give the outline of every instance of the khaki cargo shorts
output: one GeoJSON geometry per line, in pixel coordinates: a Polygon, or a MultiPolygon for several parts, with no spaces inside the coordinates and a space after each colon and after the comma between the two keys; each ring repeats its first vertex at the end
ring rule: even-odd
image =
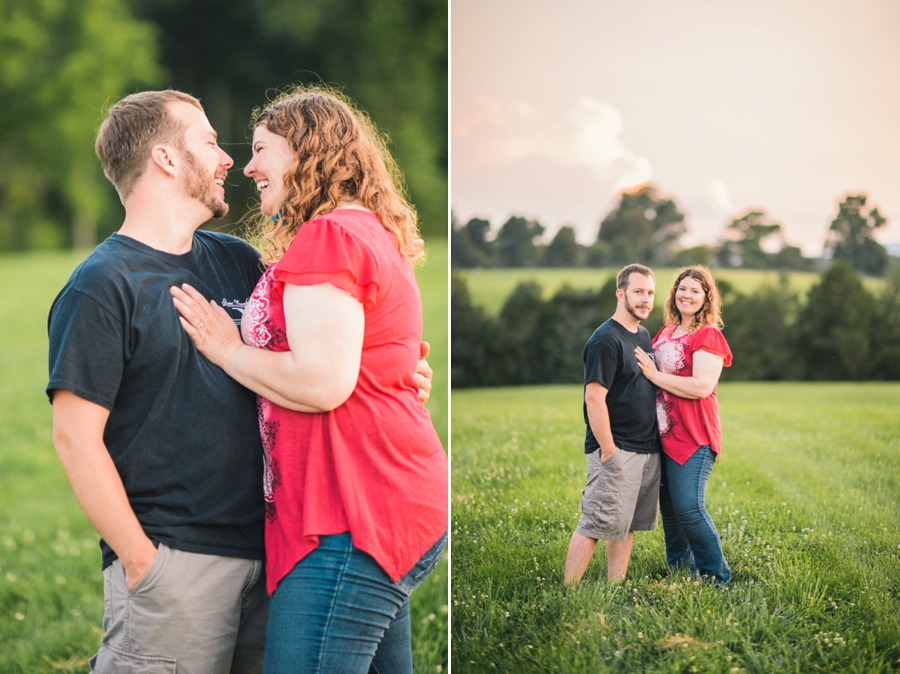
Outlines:
{"type": "Polygon", "coordinates": [[[658,503],[661,463],[659,453],[646,454],[618,449],[605,464],[600,461],[601,452],[599,449],[587,455],[588,479],[581,503],[582,516],[575,532],[591,539],[624,540],[630,531],[657,529],[658,503]]]}

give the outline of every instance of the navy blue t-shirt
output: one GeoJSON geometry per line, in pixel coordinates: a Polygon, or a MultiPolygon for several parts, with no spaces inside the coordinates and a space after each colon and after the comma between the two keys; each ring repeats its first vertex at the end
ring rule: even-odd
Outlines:
{"type": "MultiPolygon", "coordinates": [[[[200,354],[181,326],[168,288],[187,282],[226,309],[237,323],[261,273],[259,255],[248,243],[222,233],[195,232],[191,251],[180,256],[162,252],[117,233],[98,246],[74,272],[52,305],[48,323],[50,343],[48,397],[61,388],[111,411],[102,437],[121,477],[132,508],[148,537],[181,551],[262,560],[264,549],[263,463],[255,396],[200,354]]],[[[101,540],[104,569],[115,559],[115,553],[101,540]]]]}
{"type": "MultiPolygon", "coordinates": [[[[611,317],[596,330],[586,344],[583,351],[584,373],[584,383],[597,382],[608,390],[606,400],[612,434],[617,447],[624,450],[642,453],[656,453],[661,451],[655,397],[656,389],[640,371],[634,351],[639,346],[653,358],[653,354],[649,332],[641,325],[636,333],[632,333],[611,317]]],[[[582,407],[586,426],[585,453],[589,454],[599,448],[599,444],[590,428],[586,402],[582,407]]]]}

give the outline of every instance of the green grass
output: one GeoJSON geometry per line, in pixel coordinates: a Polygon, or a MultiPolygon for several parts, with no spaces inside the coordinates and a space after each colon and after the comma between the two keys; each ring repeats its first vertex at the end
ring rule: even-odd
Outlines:
{"type": "MultiPolygon", "coordinates": [[[[466,280],[474,302],[495,315],[500,311],[505,300],[519,282],[534,280],[542,287],[545,299],[551,296],[565,283],[577,289],[599,289],[608,279],[618,273],[620,267],[595,269],[577,268],[555,269],[542,268],[526,269],[472,269],[459,271],[466,280]]],[[[763,285],[777,285],[780,273],[773,271],[735,269],[731,270],[715,270],[714,275],[729,282],[741,293],[750,294],[763,285]]],[[[803,295],[818,281],[820,275],[810,272],[794,272],[789,274],[790,288],[803,295]]],[[[657,283],[657,290],[660,294],[670,287],[679,270],[672,268],[656,268],[655,272],[657,283]]],[[[880,290],[884,285],[881,279],[864,278],[864,282],[870,291],[880,290]]]]}
{"type": "Polygon", "coordinates": [[[585,478],[580,385],[455,391],[453,395],[452,666],[455,672],[504,672],[886,672],[900,670],[900,384],[727,383],[719,387],[724,435],[724,457],[711,474],[707,500],[734,575],[732,584],[724,590],[693,582],[687,575],[667,575],[662,531],[637,533],[627,582],[607,585],[602,545],[576,590],[562,585],[563,565],[585,478]]]}
{"type": "MultiPolygon", "coordinates": [[[[0,297],[0,376],[0,612],[0,671],[5,674],[47,672],[88,672],[87,661],[96,651],[100,642],[103,607],[98,537],[80,512],[52,446],[51,409],[44,393],[47,377],[46,319],[49,305],[85,252],[47,253],[0,256],[0,286],[6,289],[0,297]]],[[[429,245],[429,263],[418,271],[425,310],[425,333],[433,348],[429,361],[435,371],[435,386],[428,406],[445,447],[447,438],[447,310],[446,245],[429,245]]],[[[447,671],[448,570],[446,559],[412,597],[413,656],[417,672],[447,671]]]]}

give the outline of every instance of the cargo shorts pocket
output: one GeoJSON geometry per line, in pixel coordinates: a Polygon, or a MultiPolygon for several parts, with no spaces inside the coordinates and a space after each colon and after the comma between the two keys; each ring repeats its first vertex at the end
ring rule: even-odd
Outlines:
{"type": "Polygon", "coordinates": [[[582,517],[577,528],[584,534],[596,538],[604,538],[617,528],[616,523],[619,500],[617,492],[604,492],[602,498],[592,497],[583,497],[581,504],[582,517]]]}
{"type": "Polygon", "coordinates": [[[581,503],[581,511],[586,516],[596,518],[614,516],[618,502],[618,492],[604,492],[603,498],[591,497],[583,497],[581,503]]]}
{"type": "Polygon", "coordinates": [[[90,671],[102,674],[176,674],[176,658],[164,656],[146,655],[133,654],[104,644],[95,656],[89,661],[90,671]]]}

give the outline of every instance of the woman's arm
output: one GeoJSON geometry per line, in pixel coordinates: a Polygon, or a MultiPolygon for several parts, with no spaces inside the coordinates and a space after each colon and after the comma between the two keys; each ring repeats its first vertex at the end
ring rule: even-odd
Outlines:
{"type": "Polygon", "coordinates": [[[688,399],[703,399],[712,394],[717,384],[723,368],[724,357],[702,350],[696,351],[693,355],[693,361],[692,376],[686,377],[660,372],[647,353],[638,347],[635,351],[641,373],[657,387],[677,396],[688,399]]]}
{"type": "Polygon", "coordinates": [[[310,286],[285,285],[283,301],[289,351],[275,352],[244,345],[231,318],[223,309],[186,284],[181,288],[173,287],[172,292],[182,325],[200,351],[211,361],[244,386],[283,407],[304,412],[323,412],[333,410],[347,400],[355,388],[359,373],[365,322],[363,305],[350,294],[327,283],[310,286]]]}

